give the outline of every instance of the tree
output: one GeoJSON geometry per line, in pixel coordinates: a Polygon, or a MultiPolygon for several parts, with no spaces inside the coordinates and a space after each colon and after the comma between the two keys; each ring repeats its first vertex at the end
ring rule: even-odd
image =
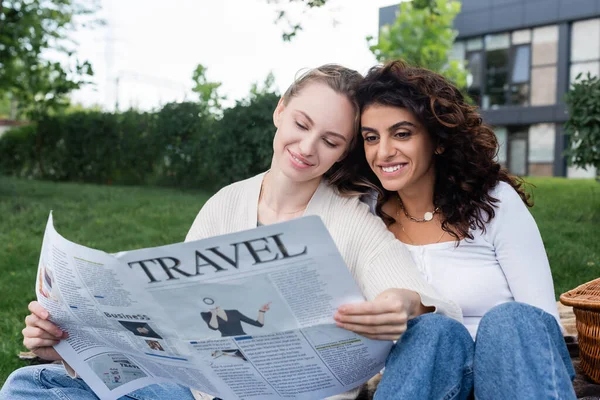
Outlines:
{"type": "MultiPolygon", "coordinates": [[[[268,3],[277,5],[277,16],[275,20],[276,23],[285,23],[287,27],[282,34],[282,40],[290,42],[302,29],[301,23],[291,18],[287,12],[281,7],[281,0],[267,0],[268,3]]],[[[324,7],[327,4],[328,0],[287,0],[287,3],[296,3],[294,4],[304,3],[308,10],[324,7]]]]}
{"type": "Polygon", "coordinates": [[[449,56],[458,33],[453,27],[453,22],[461,7],[460,2],[451,0],[416,0],[412,2],[402,2],[394,24],[382,26],[377,43],[373,43],[373,37],[367,38],[371,51],[379,62],[385,62],[392,59],[402,59],[412,65],[427,68],[443,75],[460,88],[466,87],[467,72],[463,62],[449,60],[449,56]]]}
{"type": "Polygon", "coordinates": [[[13,86],[12,92],[17,100],[18,108],[20,113],[33,121],[39,121],[50,114],[62,111],[70,105],[69,94],[88,82],[85,76],[93,76],[92,65],[87,62],[81,63],[77,62],[73,67],[66,67],[57,62],[45,61],[41,60],[36,64],[27,66],[23,65],[22,72],[17,76],[13,86]]]}
{"type": "Polygon", "coordinates": [[[85,75],[92,74],[91,66],[86,62],[72,61],[75,43],[69,39],[68,33],[82,26],[94,26],[104,23],[100,20],[85,19],[99,9],[98,0],[88,1],[76,0],[0,0],[0,96],[10,93],[17,102],[21,112],[33,119],[37,119],[41,116],[68,103],[67,94],[85,83],[85,75]],[[51,62],[44,58],[44,54],[49,48],[68,57],[70,65],[66,66],[56,62],[51,62]],[[40,101],[39,105],[31,103],[40,101]]]}
{"type": "Polygon", "coordinates": [[[274,88],[275,78],[274,74],[270,71],[265,78],[261,86],[256,82],[251,85],[250,91],[249,100],[251,100],[261,95],[269,93],[274,93],[276,92],[274,88]]]}
{"type": "Polygon", "coordinates": [[[581,79],[582,74],[577,75],[575,83],[573,83],[565,98],[569,114],[569,118],[565,125],[565,132],[568,136],[568,144],[565,153],[568,163],[586,169],[590,166],[595,167],[600,174],[600,78],[597,76],[592,76],[588,73],[584,79],[581,79]]]}
{"type": "Polygon", "coordinates": [[[206,75],[207,69],[202,64],[198,64],[192,75],[192,79],[194,83],[192,91],[198,94],[200,104],[203,108],[203,112],[207,114],[213,114],[220,115],[222,108],[221,102],[227,98],[219,94],[218,90],[222,83],[220,82],[213,82],[209,81],[206,75]]]}

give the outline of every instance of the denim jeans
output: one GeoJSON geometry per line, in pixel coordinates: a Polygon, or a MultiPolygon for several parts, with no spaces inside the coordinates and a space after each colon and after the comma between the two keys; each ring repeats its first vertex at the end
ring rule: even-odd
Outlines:
{"type": "MultiPolygon", "coordinates": [[[[20,368],[11,374],[0,391],[0,400],[42,400],[98,400],[98,398],[82,379],[74,379],[69,376],[62,365],[54,364],[45,364],[20,368]]],[[[125,400],[155,400],[162,399],[195,400],[189,388],[175,384],[155,384],[135,391],[120,399],[125,400]]]]}
{"type": "Polygon", "coordinates": [[[575,373],[565,342],[558,324],[553,316],[538,308],[518,302],[510,302],[493,307],[481,320],[475,342],[463,325],[446,317],[435,314],[426,314],[409,321],[407,330],[393,347],[387,359],[384,374],[375,394],[375,400],[406,399],[457,400],[474,396],[477,400],[544,399],[568,400],[576,398],[572,383],[575,373]]]}

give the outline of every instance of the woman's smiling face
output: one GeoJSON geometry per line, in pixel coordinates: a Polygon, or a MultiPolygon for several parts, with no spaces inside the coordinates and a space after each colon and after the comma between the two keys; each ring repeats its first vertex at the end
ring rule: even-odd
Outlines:
{"type": "Polygon", "coordinates": [[[364,140],[364,146],[366,158],[369,165],[381,182],[382,186],[388,191],[400,191],[408,189],[424,177],[433,178],[435,174],[433,158],[435,149],[435,145],[429,133],[411,112],[404,108],[374,104],[365,108],[361,116],[361,133],[364,140]]]}
{"type": "Polygon", "coordinates": [[[304,182],[319,178],[324,174],[338,161],[343,158],[351,142],[354,132],[355,111],[353,105],[346,96],[338,93],[325,84],[315,82],[307,85],[285,103],[282,99],[274,113],[274,122],[277,129],[273,144],[274,152],[274,164],[287,176],[293,181],[304,182]]]}

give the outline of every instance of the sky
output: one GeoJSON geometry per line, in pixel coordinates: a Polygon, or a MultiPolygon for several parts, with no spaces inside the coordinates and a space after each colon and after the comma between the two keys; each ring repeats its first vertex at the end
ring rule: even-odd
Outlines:
{"type": "Polygon", "coordinates": [[[274,73],[276,86],[280,92],[286,89],[300,70],[328,63],[339,63],[364,73],[377,62],[368,48],[366,36],[378,36],[378,8],[399,3],[393,0],[330,0],[324,8],[308,11],[304,7],[288,5],[286,0],[280,2],[291,15],[301,21],[304,30],[290,43],[283,41],[281,35],[286,25],[275,25],[277,5],[269,4],[267,0],[147,0],[102,0],[102,9],[96,14],[107,22],[106,26],[90,30],[79,30],[71,35],[78,44],[77,58],[91,62],[95,73],[93,84],[73,93],[72,101],[86,106],[99,105],[108,110],[114,110],[118,98],[120,110],[132,107],[143,110],[155,109],[171,101],[194,100],[191,77],[198,62],[207,67],[208,80],[222,82],[220,93],[227,96],[226,106],[234,105],[234,101],[246,97],[253,82],[262,83],[269,72],[274,73]]]}

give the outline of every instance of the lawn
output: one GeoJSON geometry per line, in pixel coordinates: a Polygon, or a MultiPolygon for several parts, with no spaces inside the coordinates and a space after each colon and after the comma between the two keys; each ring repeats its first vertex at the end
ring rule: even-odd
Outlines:
{"type": "MultiPolygon", "coordinates": [[[[80,244],[110,252],[121,250],[153,246],[182,241],[197,212],[209,194],[201,191],[196,192],[157,188],[123,187],[112,187],[77,184],[59,184],[0,177],[0,293],[0,386],[11,371],[26,364],[16,358],[17,353],[23,349],[21,332],[27,305],[34,297],[33,287],[43,232],[49,211],[53,210],[56,229],[65,237],[80,244]]],[[[532,211],[539,225],[550,260],[557,295],[579,284],[600,276],[600,242],[598,238],[600,222],[600,184],[590,180],[530,179],[537,187],[533,189],[536,205],[532,211]]]]}

